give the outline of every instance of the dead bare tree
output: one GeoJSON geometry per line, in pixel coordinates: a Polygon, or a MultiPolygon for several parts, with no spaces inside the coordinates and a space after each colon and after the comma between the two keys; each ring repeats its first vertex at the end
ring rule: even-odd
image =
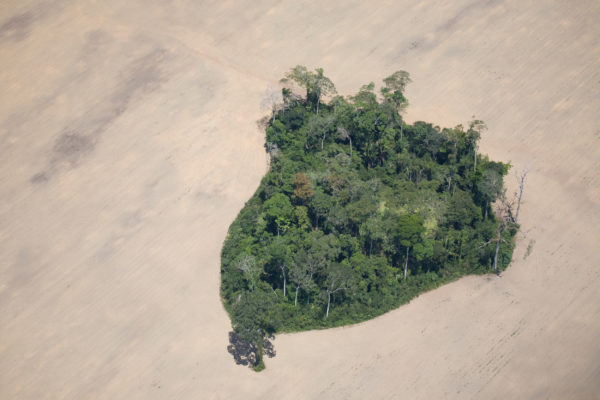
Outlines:
{"type": "Polygon", "coordinates": [[[338,137],[343,140],[347,140],[349,141],[350,149],[350,158],[352,158],[352,139],[350,134],[348,130],[341,126],[337,128],[338,137]]]}
{"type": "Polygon", "coordinates": [[[524,187],[525,178],[529,172],[528,168],[523,168],[525,169],[519,171],[515,171],[515,177],[517,181],[519,188],[518,196],[517,201],[517,207],[515,217],[515,223],[518,223],[518,219],[520,210],[521,203],[524,187]]]}
{"type": "Polygon", "coordinates": [[[495,244],[495,248],[492,269],[497,272],[498,255],[501,243],[508,243],[502,237],[502,233],[513,224],[517,223],[515,218],[514,218],[512,210],[514,206],[515,199],[507,199],[503,192],[495,205],[495,213],[499,223],[496,237],[491,239],[480,246],[481,248],[493,243],[495,244]]]}
{"type": "Polygon", "coordinates": [[[259,277],[261,272],[261,268],[256,261],[255,257],[245,254],[240,257],[236,263],[236,267],[243,272],[244,275],[250,284],[251,291],[254,291],[256,282],[259,277]]]}
{"type": "Polygon", "coordinates": [[[268,109],[272,113],[270,118],[272,124],[278,110],[281,106],[283,102],[281,91],[276,87],[270,86],[263,94],[261,105],[264,109],[268,109]]]}
{"type": "Polygon", "coordinates": [[[344,265],[338,264],[330,264],[327,270],[327,275],[325,291],[327,295],[327,300],[326,318],[328,318],[330,308],[331,300],[332,295],[339,291],[344,290],[350,289],[350,284],[351,274],[344,265]]]}

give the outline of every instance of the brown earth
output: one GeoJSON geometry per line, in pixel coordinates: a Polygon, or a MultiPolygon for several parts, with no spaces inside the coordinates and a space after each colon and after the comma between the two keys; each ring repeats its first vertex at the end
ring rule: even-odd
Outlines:
{"type": "Polygon", "coordinates": [[[418,399],[461,398],[600,398],[600,256],[593,244],[600,238],[600,2],[591,0],[530,2],[516,1],[339,1],[303,3],[296,1],[118,1],[88,2],[4,0],[0,6],[0,162],[0,399],[66,399],[397,398],[418,399]],[[468,122],[473,115],[488,122],[480,148],[494,159],[511,160],[516,169],[529,168],[517,248],[512,266],[502,276],[468,277],[427,294],[375,320],[352,327],[279,336],[275,341],[276,355],[260,375],[235,364],[226,349],[230,324],[219,300],[219,252],[228,227],[267,169],[262,135],[255,122],[263,115],[262,100],[286,70],[297,64],[323,68],[345,95],[400,68],[411,72],[409,120],[423,119],[448,126],[468,122]]]}

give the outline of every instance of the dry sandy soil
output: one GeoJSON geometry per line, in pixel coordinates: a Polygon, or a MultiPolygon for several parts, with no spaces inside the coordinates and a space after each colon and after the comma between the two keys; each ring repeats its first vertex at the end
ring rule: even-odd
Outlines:
{"type": "Polygon", "coordinates": [[[174,0],[81,2],[4,0],[0,6],[0,321],[0,399],[148,399],[319,398],[436,399],[443,398],[600,399],[600,256],[595,245],[600,236],[600,5],[596,0],[563,1],[471,0],[435,1],[342,1],[312,2],[261,0],[251,2],[174,0]],[[338,329],[279,336],[274,342],[277,353],[260,375],[235,364],[226,349],[230,324],[219,298],[219,251],[228,227],[267,169],[258,120],[266,111],[260,102],[287,69],[297,64],[323,68],[345,95],[400,68],[411,72],[409,121],[421,119],[451,126],[469,121],[473,115],[489,124],[480,147],[493,158],[512,161],[515,168],[530,168],[513,266],[501,276],[469,277],[419,297],[410,304],[367,323],[338,329]]]}

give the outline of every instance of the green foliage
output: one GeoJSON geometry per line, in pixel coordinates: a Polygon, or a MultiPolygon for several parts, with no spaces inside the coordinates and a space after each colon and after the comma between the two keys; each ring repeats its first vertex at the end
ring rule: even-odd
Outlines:
{"type": "Polygon", "coordinates": [[[252,367],[255,372],[259,372],[265,369],[266,367],[264,363],[264,359],[262,358],[260,358],[260,359],[256,365],[252,367]]]}
{"type": "Polygon", "coordinates": [[[320,102],[324,96],[335,94],[336,90],[334,84],[328,77],[324,76],[324,72],[322,68],[318,68],[313,72],[309,71],[305,66],[298,65],[291,69],[281,81],[283,83],[293,82],[306,90],[306,100],[308,104],[315,104],[317,113],[318,114],[320,102]]]}
{"type": "Polygon", "coordinates": [[[299,172],[294,175],[294,195],[304,203],[308,200],[314,195],[314,191],[312,187],[310,180],[304,173],[299,172]]]}
{"type": "MultiPolygon", "coordinates": [[[[477,153],[477,143],[486,126],[480,121],[472,121],[466,131],[461,127],[441,128],[425,122],[406,124],[400,114],[408,103],[403,93],[411,77],[402,70],[385,79],[378,98],[374,84],[366,85],[353,97],[335,96],[328,105],[322,103],[323,97],[335,93],[335,87],[319,68],[313,72],[298,65],[285,76],[307,90],[306,98],[295,97],[287,88],[283,90],[283,103],[266,130],[266,147],[271,157],[271,167],[258,188],[231,226],[222,251],[222,278],[221,293],[235,330],[242,337],[260,348],[264,337],[270,333],[339,326],[372,318],[409,301],[420,293],[468,274],[490,272],[496,246],[482,244],[494,242],[501,231],[498,268],[506,268],[510,262],[516,228],[499,230],[499,222],[490,207],[504,192],[503,179],[511,165],[492,161],[477,153]]],[[[260,356],[256,368],[265,366],[260,356]]]]}
{"type": "Polygon", "coordinates": [[[235,332],[243,339],[250,343],[254,343],[261,346],[264,336],[275,332],[281,322],[277,305],[278,300],[273,295],[259,290],[254,292],[247,292],[242,295],[232,304],[233,326],[235,332]]]}
{"type": "Polygon", "coordinates": [[[289,197],[281,193],[276,193],[266,201],[263,206],[263,214],[266,218],[268,225],[277,227],[276,228],[277,237],[283,231],[285,232],[289,227],[292,221],[293,213],[294,210],[289,197]]]}
{"type": "Polygon", "coordinates": [[[424,220],[419,214],[404,214],[399,217],[395,231],[395,236],[400,244],[405,247],[412,247],[421,241],[421,235],[424,231],[424,220]]]}

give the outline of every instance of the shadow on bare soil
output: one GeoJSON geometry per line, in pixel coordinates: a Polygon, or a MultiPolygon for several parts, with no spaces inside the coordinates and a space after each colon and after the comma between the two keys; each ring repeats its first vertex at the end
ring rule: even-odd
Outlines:
{"type": "MultiPolygon", "coordinates": [[[[227,350],[233,357],[237,365],[249,366],[251,369],[256,364],[257,354],[257,346],[247,342],[240,337],[233,331],[229,333],[229,340],[230,344],[227,346],[227,350]]],[[[263,355],[272,358],[276,356],[276,352],[272,343],[269,339],[274,337],[265,338],[263,344],[263,355]]]]}

